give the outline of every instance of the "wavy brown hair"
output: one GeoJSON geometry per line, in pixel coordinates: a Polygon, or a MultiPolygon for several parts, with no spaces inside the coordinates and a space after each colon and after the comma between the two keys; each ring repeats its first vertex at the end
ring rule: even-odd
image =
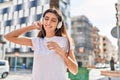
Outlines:
{"type": "MultiPolygon", "coordinates": [[[[54,8],[49,8],[51,9],[47,9],[44,13],[42,17],[43,17],[44,20],[45,15],[48,13],[52,13],[56,15],[58,19],[58,24],[61,20],[62,22],[62,27],[59,29],[56,28],[56,29],[55,33],[56,31],[55,36],[65,36],[67,34],[66,29],[65,23],[64,23],[62,19],[62,15],[59,10],[54,8]]],[[[38,33],[38,37],[44,38],[46,35],[46,34],[45,30],[43,25],[42,29],[43,30],[38,33]]]]}

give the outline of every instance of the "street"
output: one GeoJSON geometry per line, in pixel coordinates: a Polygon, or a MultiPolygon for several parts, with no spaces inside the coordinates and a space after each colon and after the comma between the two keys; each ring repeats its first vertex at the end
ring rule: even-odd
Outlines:
{"type": "MultiPolygon", "coordinates": [[[[30,70],[17,70],[16,74],[14,71],[10,71],[10,73],[7,78],[3,79],[0,79],[1,80],[31,80],[32,73],[31,75],[32,71],[30,70]]],[[[91,69],[89,73],[89,80],[109,80],[109,78],[104,76],[101,76],[100,73],[101,70],[108,70],[106,69],[91,69]]],[[[120,80],[120,78],[118,78],[112,77],[111,80],[120,80]]]]}
{"type": "Polygon", "coordinates": [[[120,77],[108,77],[100,75],[100,72],[106,70],[111,70],[108,68],[104,68],[106,69],[91,69],[89,73],[89,80],[120,80],[120,77]]]}
{"type": "Polygon", "coordinates": [[[1,80],[31,80],[31,74],[21,74],[17,75],[19,74],[13,74],[15,75],[11,74],[6,78],[4,79],[0,79],[1,80]]]}
{"type": "Polygon", "coordinates": [[[9,76],[8,74],[7,78],[3,79],[0,78],[0,80],[31,80],[32,74],[31,75],[32,71],[30,70],[17,70],[16,73],[14,71],[10,71],[9,76]]]}

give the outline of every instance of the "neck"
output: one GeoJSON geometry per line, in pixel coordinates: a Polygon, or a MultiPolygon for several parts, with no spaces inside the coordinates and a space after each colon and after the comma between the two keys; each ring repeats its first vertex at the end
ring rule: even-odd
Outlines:
{"type": "Polygon", "coordinates": [[[47,38],[52,37],[56,35],[53,33],[50,34],[49,32],[47,35],[46,33],[46,37],[49,37],[47,38]]]}

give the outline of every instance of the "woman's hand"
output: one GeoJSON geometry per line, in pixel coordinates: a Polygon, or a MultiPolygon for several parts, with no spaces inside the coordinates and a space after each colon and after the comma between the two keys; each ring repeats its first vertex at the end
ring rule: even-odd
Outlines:
{"type": "Polygon", "coordinates": [[[41,30],[42,28],[42,22],[40,21],[36,21],[38,22],[33,22],[33,24],[32,24],[35,28],[36,29],[41,30]]]}
{"type": "Polygon", "coordinates": [[[50,41],[51,42],[47,42],[47,46],[49,50],[53,50],[57,51],[60,47],[56,42],[50,41]]]}
{"type": "Polygon", "coordinates": [[[65,52],[56,42],[50,41],[51,42],[47,42],[47,46],[49,50],[53,50],[57,52],[57,53],[63,57],[65,57],[65,52]]]}

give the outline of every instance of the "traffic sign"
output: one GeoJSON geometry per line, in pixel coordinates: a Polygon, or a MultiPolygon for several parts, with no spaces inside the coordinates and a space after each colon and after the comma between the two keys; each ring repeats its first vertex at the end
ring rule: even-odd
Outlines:
{"type": "MultiPolygon", "coordinates": [[[[117,32],[117,28],[118,28],[116,25],[111,31],[111,34],[114,38],[118,38],[117,32]]],[[[120,27],[119,27],[119,31],[120,31],[120,27]]]]}

